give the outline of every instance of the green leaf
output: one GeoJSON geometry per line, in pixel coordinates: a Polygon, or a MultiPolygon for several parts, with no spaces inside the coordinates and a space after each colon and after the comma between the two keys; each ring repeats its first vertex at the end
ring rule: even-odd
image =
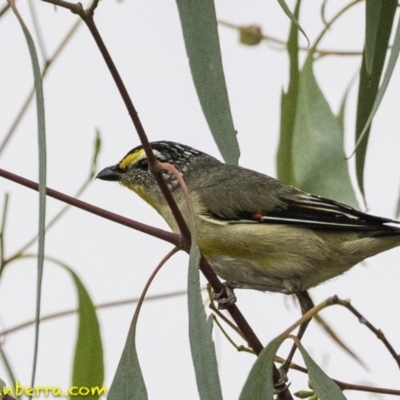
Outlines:
{"type": "MultiPolygon", "coordinates": [[[[78,337],[75,352],[73,367],[72,386],[94,388],[96,387],[101,388],[104,381],[104,370],[103,353],[99,322],[98,321],[95,308],[91,299],[87,291],[78,276],[72,270],[68,268],[69,272],[73,278],[78,295],[79,306],[78,310],[79,318],[78,337]]],[[[100,394],[90,395],[74,396],[70,399],[100,399],[100,394]]]]}
{"type": "MultiPolygon", "coordinates": [[[[397,0],[368,0],[366,10],[366,45],[361,65],[358,96],[358,102],[356,120],[356,141],[357,145],[356,160],[356,172],[358,184],[363,195],[364,195],[364,168],[371,123],[374,115],[380,103],[380,98],[378,101],[378,89],[386,56],[395,13],[397,5],[397,0]]],[[[389,65],[385,74],[388,75],[389,65]]],[[[384,92],[379,94],[382,98],[384,92]]],[[[392,56],[395,49],[392,49],[392,56]]]]}
{"type": "MultiPolygon", "coordinates": [[[[4,366],[6,372],[8,376],[10,382],[16,382],[17,380],[9,359],[9,357],[5,354],[4,347],[5,346],[0,346],[0,357],[4,366]]],[[[4,383],[1,379],[0,382],[1,383],[5,384],[4,383]]]]}
{"type": "Polygon", "coordinates": [[[337,117],[338,124],[342,139],[342,147],[344,144],[345,124],[345,117],[346,105],[349,92],[350,92],[351,84],[350,84],[347,89],[342,99],[337,117]]]}
{"type": "Polygon", "coordinates": [[[112,383],[107,398],[109,400],[124,400],[128,399],[137,400],[147,400],[148,398],[147,391],[140,366],[136,348],[135,338],[136,334],[136,321],[133,319],[129,330],[127,339],[112,383]]]}
{"type": "MultiPolygon", "coordinates": [[[[288,50],[290,65],[290,80],[287,93],[282,92],[281,99],[281,111],[280,140],[277,155],[277,175],[279,179],[289,184],[295,185],[294,177],[292,153],[293,137],[293,133],[297,106],[297,102],[299,83],[299,71],[298,48],[298,30],[295,24],[292,22],[287,46],[288,50]]],[[[298,0],[295,9],[294,15],[297,20],[300,7],[300,0],[298,0]]]]}
{"type": "Polygon", "coordinates": [[[179,12],[187,54],[189,59],[191,71],[194,82],[201,106],[210,129],[225,161],[229,164],[237,165],[240,153],[231,113],[223,69],[219,41],[214,4],[213,0],[196,1],[192,0],[176,0],[179,12]]]}
{"type": "Polygon", "coordinates": [[[214,344],[212,337],[212,331],[213,323],[211,318],[207,319],[203,304],[200,288],[199,269],[200,254],[198,248],[192,245],[189,262],[188,289],[189,325],[189,334],[190,344],[193,362],[200,399],[209,400],[213,399],[218,400],[222,399],[222,393],[219,379],[218,368],[214,344]]]}
{"type": "Polygon", "coordinates": [[[293,151],[294,169],[296,186],[305,191],[346,203],[353,207],[357,207],[357,202],[350,178],[346,159],[343,147],[341,131],[337,118],[332,112],[317,83],[313,72],[311,51],[301,72],[298,99],[298,104],[294,128],[293,151]]]}
{"type": "Polygon", "coordinates": [[[41,289],[43,272],[45,232],[46,196],[46,146],[45,123],[44,100],[42,80],[36,49],[31,35],[17,9],[13,0],[9,3],[23,31],[28,47],[32,65],[36,98],[38,144],[39,170],[39,216],[38,239],[37,286],[36,294],[35,333],[34,354],[33,361],[31,387],[34,387],[38,354],[39,332],[40,311],[41,301],[41,289]]]}
{"type": "Polygon", "coordinates": [[[357,76],[358,75],[354,75],[354,76],[349,83],[344,94],[340,105],[339,110],[337,117],[337,119],[342,139],[342,145],[344,149],[345,124],[345,115],[348,96],[357,76]]]}
{"type": "Polygon", "coordinates": [[[365,59],[366,69],[368,76],[372,75],[373,64],[375,51],[380,18],[383,0],[366,0],[366,21],[365,44],[365,59]]]}
{"type": "Polygon", "coordinates": [[[298,21],[298,15],[294,15],[289,8],[286,3],[285,0],[278,0],[278,2],[280,5],[282,9],[292,22],[302,34],[303,34],[307,41],[309,46],[310,43],[308,38],[305,32],[300,25],[298,21]]]}
{"type": "Polygon", "coordinates": [[[3,393],[3,390],[6,386],[5,382],[1,379],[0,380],[0,393],[3,393]]]}
{"type": "Polygon", "coordinates": [[[250,399],[255,400],[273,400],[274,387],[273,382],[273,366],[276,352],[283,341],[285,337],[278,336],[265,347],[256,360],[251,370],[240,395],[240,400],[246,400],[250,399]]]}
{"type": "Polygon", "coordinates": [[[313,360],[301,344],[299,344],[298,347],[302,355],[308,370],[309,377],[311,386],[320,400],[346,400],[346,398],[343,394],[339,387],[324,372],[313,360]]]}

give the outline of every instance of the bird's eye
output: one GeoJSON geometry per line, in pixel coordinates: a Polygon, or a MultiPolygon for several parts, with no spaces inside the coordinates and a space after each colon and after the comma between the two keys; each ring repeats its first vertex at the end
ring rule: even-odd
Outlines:
{"type": "Polygon", "coordinates": [[[147,158],[146,158],[139,160],[136,166],[138,168],[142,170],[148,170],[148,162],[147,158]]]}

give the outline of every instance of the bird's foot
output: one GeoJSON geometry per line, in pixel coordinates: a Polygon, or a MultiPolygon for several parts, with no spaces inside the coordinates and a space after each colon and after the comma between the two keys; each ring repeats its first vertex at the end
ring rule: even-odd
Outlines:
{"type": "Polygon", "coordinates": [[[287,371],[286,363],[285,363],[279,368],[280,376],[280,377],[279,381],[275,384],[274,385],[274,394],[277,395],[281,393],[287,389],[290,385],[290,382],[288,385],[287,382],[288,382],[287,371]]]}
{"type": "Polygon", "coordinates": [[[237,301],[237,299],[232,288],[224,282],[225,289],[218,293],[214,292],[213,296],[213,300],[217,302],[219,310],[223,310],[228,308],[232,305],[237,301]]]}

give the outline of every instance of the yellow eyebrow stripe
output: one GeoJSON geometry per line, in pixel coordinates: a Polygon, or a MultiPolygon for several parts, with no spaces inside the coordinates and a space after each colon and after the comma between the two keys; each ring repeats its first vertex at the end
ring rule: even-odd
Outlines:
{"type": "Polygon", "coordinates": [[[140,158],[143,156],[144,152],[144,150],[143,149],[139,149],[135,151],[135,152],[127,154],[119,163],[119,165],[118,165],[120,169],[125,169],[132,165],[133,164],[140,158]]]}

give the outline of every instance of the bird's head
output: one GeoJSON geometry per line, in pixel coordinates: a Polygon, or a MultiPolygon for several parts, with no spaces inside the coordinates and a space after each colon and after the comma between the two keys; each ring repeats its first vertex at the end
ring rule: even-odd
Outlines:
{"type": "MultiPolygon", "coordinates": [[[[96,178],[108,181],[116,181],[136,192],[141,197],[153,206],[155,205],[151,198],[156,195],[158,196],[160,191],[153,175],[149,170],[149,165],[147,156],[141,144],[128,152],[121,160],[118,164],[111,166],[105,168],[99,172],[96,178]]],[[[183,176],[189,172],[194,161],[197,157],[203,153],[188,146],[173,142],[166,141],[150,142],[154,157],[161,163],[168,163],[173,165],[183,176]]],[[[179,185],[175,176],[168,172],[164,171],[163,176],[166,183],[170,190],[174,190],[179,185]]]]}

